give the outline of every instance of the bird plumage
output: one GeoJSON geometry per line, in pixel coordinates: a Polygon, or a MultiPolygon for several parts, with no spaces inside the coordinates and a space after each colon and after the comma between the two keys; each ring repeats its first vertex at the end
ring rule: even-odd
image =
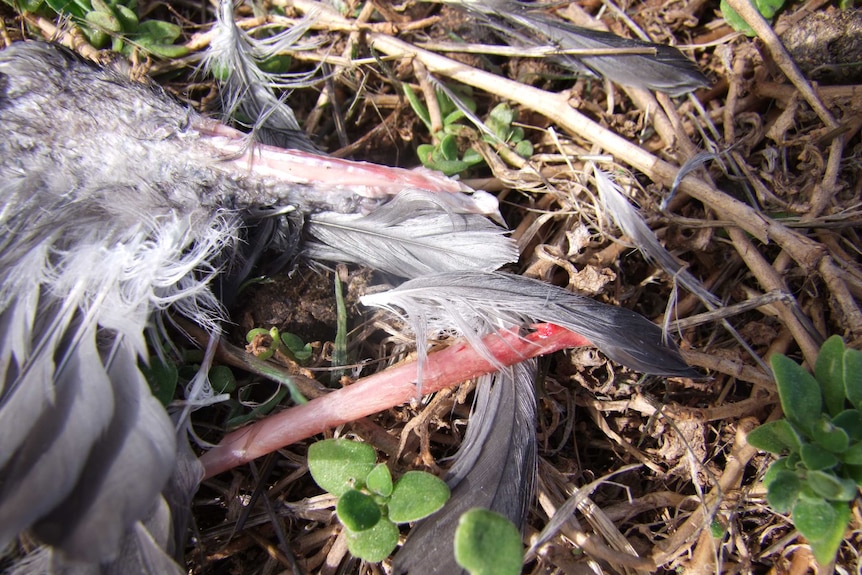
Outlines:
{"type": "MultiPolygon", "coordinates": [[[[399,217],[409,219],[412,231],[421,236],[425,227],[440,231],[441,216],[476,225],[486,197],[476,204],[448,181],[434,175],[349,162],[251,144],[238,132],[200,116],[152,85],[134,83],[112,70],[89,65],[58,45],[18,43],[0,52],[0,230],[0,327],[0,523],[0,548],[26,528],[54,550],[48,562],[85,561],[110,572],[112,561],[135,540],[145,549],[152,539],[144,521],[161,508],[161,493],[175,469],[177,442],[185,442],[183,423],[175,424],[152,395],[137,363],[148,358],[146,332],[161,324],[152,314],[168,311],[187,317],[217,337],[225,313],[213,290],[213,279],[231,265],[248,223],[294,211],[326,218],[326,211],[371,212],[392,194],[418,186],[447,188],[454,202],[432,201],[428,191],[414,191],[410,201],[428,204],[421,214],[402,212],[399,217]]],[[[514,258],[514,248],[495,225],[469,231],[473,241],[499,245],[507,260],[514,258]]],[[[362,239],[369,254],[391,252],[391,238],[362,239]]],[[[414,265],[430,269],[422,254],[413,253],[414,265]]],[[[150,555],[145,563],[159,564],[163,558],[150,555]]],[[[485,262],[485,252],[475,252],[474,260],[485,262]]]]}
{"type": "Polygon", "coordinates": [[[181,135],[189,112],[148,85],[134,85],[110,72],[87,66],[56,46],[33,44],[17,44],[1,52],[0,157],[3,238],[0,253],[0,325],[4,326],[0,352],[0,548],[26,528],[58,553],[43,559],[59,570],[64,561],[101,564],[108,573],[121,547],[146,555],[154,565],[172,564],[165,554],[164,517],[167,508],[159,495],[175,470],[177,436],[173,421],[152,394],[137,364],[147,356],[145,336],[154,310],[173,308],[216,332],[221,307],[206,284],[217,271],[211,262],[236,236],[240,221],[217,204],[202,202],[198,183],[173,182],[178,170],[214,185],[221,177],[185,157],[181,135]],[[135,98],[116,98],[117,91],[135,98]],[[128,153],[139,161],[128,163],[128,153]]]}

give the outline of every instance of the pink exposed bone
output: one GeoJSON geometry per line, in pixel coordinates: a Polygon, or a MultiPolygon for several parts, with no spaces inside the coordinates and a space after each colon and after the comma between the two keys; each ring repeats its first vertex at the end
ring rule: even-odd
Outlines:
{"type": "MultiPolygon", "coordinates": [[[[329,429],[408,402],[416,397],[417,362],[411,361],[358,380],[353,384],[279,413],[226,435],[220,444],[201,457],[207,478],[329,429]]],[[[529,358],[573,347],[588,346],[592,343],[582,336],[552,324],[538,324],[533,327],[535,331],[525,336],[519,336],[515,330],[508,329],[486,336],[483,340],[486,347],[502,366],[514,365],[529,358]]],[[[462,341],[442,350],[428,355],[422,371],[422,393],[431,393],[498,369],[467,343],[462,341]]]]}
{"type": "Polygon", "coordinates": [[[452,193],[468,190],[464,185],[435,171],[423,168],[411,170],[343,159],[296,150],[250,142],[247,134],[210,119],[202,119],[193,126],[202,135],[207,136],[206,143],[227,158],[228,162],[237,169],[253,171],[256,177],[267,178],[283,182],[321,186],[329,186],[333,189],[345,189],[367,198],[377,198],[393,195],[407,186],[431,191],[452,193]]]}

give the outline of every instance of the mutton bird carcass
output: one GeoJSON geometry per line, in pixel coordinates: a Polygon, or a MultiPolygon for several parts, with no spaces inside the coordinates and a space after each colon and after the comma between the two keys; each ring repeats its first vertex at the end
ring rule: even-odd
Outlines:
{"type": "MultiPolygon", "coordinates": [[[[244,134],[196,114],[151,85],[135,84],[114,72],[88,65],[66,50],[51,44],[18,43],[0,52],[0,183],[2,239],[0,243],[0,320],[2,324],[0,412],[0,547],[25,529],[61,553],[54,558],[98,563],[116,556],[126,533],[143,546],[155,536],[139,523],[142,519],[164,520],[158,497],[175,467],[175,426],[152,396],[136,362],[147,355],[145,332],[152,324],[153,312],[170,309],[217,334],[224,312],[210,285],[237,246],[246,224],[287,207],[308,213],[313,236],[314,214],[334,218],[336,213],[370,211],[390,194],[403,193],[375,214],[383,227],[433,220],[429,234],[464,231],[488,247],[478,267],[492,269],[513,258],[513,249],[496,225],[471,210],[474,204],[457,183],[433,174],[385,168],[261,146],[246,149],[244,134]],[[455,192],[461,203],[446,199],[455,192]]],[[[465,266],[467,258],[454,246],[433,255],[444,263],[426,260],[424,265],[465,266]]],[[[388,258],[389,269],[422,266],[413,261],[417,248],[388,258]]]]}
{"type": "MultiPolygon", "coordinates": [[[[564,327],[581,330],[620,362],[641,370],[670,375],[693,375],[673,347],[664,346],[659,329],[638,315],[592,302],[539,282],[492,271],[517,258],[515,246],[485,214],[494,211],[486,195],[465,193],[463,186],[440,175],[337,160],[313,153],[249,143],[244,134],[186,108],[152,85],[133,83],[115,71],[86,64],[70,52],[53,44],[21,41],[0,52],[0,377],[0,550],[26,530],[44,547],[17,566],[21,573],[180,573],[177,546],[168,501],[174,502],[179,480],[198,477],[194,458],[178,457],[186,432],[153,397],[138,366],[148,355],[146,330],[164,328],[165,311],[185,317],[217,337],[226,315],[213,283],[234,266],[248,228],[291,211],[304,214],[308,256],[369,264],[412,281],[390,298],[374,302],[422,319],[422,326],[455,320],[464,329],[492,330],[533,321],[560,321],[564,327]],[[373,242],[351,241],[344,229],[373,242]],[[501,311],[492,323],[483,309],[501,311]],[[546,316],[549,302],[560,316],[546,316]]],[[[529,374],[520,368],[510,379],[503,377],[494,387],[518,385],[519,392],[495,399],[509,430],[530,420],[531,407],[518,407],[529,374]]],[[[519,442],[518,477],[532,477],[535,445],[529,433],[519,442]]],[[[524,494],[508,493],[508,515],[523,518],[524,494]]],[[[471,483],[470,464],[457,468],[458,480],[471,483]]],[[[475,433],[473,445],[486,445],[489,427],[475,433]]],[[[484,466],[498,466],[486,452],[472,456],[484,466]]]]}

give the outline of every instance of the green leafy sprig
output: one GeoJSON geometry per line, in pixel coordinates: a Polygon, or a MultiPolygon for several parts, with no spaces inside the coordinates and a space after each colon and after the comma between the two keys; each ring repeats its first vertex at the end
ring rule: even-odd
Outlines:
{"type": "Polygon", "coordinates": [[[770,467],[764,477],[769,505],[778,513],[790,513],[796,529],[808,540],[816,560],[822,565],[827,565],[834,559],[850,519],[850,504],[858,495],[862,480],[862,352],[845,348],[840,336],[833,336],[824,343],[818,356],[813,375],[785,356],[777,353],[770,359],[785,418],[762,425],[748,434],[748,443],[752,446],[781,456],[770,467]]]}
{"type": "Polygon", "coordinates": [[[62,16],[70,16],[78,25],[93,47],[100,49],[105,48],[110,44],[112,50],[123,54],[128,57],[134,48],[164,58],[176,58],[185,55],[189,50],[184,46],[175,44],[182,34],[181,28],[174,23],[153,19],[140,21],[136,12],[138,0],[5,0],[20,11],[33,12],[44,12],[62,16]]]}
{"type": "Polygon", "coordinates": [[[250,344],[256,340],[261,344],[257,348],[256,354],[259,359],[266,360],[272,357],[277,351],[281,353],[300,364],[304,364],[313,356],[313,346],[309,343],[305,343],[298,335],[288,332],[281,332],[274,326],[272,329],[257,328],[250,330],[246,335],[246,341],[250,344]],[[268,346],[264,341],[269,341],[268,346]]]}
{"type": "MultiPolygon", "coordinates": [[[[450,97],[440,89],[436,91],[437,104],[441,113],[443,126],[441,130],[433,134],[435,143],[418,145],[417,152],[420,160],[425,167],[442,172],[450,176],[458,174],[483,161],[482,155],[471,147],[466,149],[462,155],[459,149],[459,139],[474,141],[478,139],[478,132],[473,128],[459,122],[466,117],[464,110],[454,103],[450,97]]],[[[485,122],[488,131],[481,136],[483,140],[495,146],[502,142],[505,146],[511,145],[520,157],[529,158],[533,152],[532,144],[526,139],[523,128],[512,125],[517,119],[517,112],[507,104],[501,103],[494,108],[485,122]]],[[[404,92],[413,110],[425,125],[430,133],[433,129],[428,108],[418,97],[409,85],[404,84],[404,92]]],[[[462,107],[474,113],[477,105],[468,88],[464,88],[456,93],[462,107]]]]}
{"type": "Polygon", "coordinates": [[[433,475],[420,471],[408,471],[394,483],[387,465],[376,463],[376,451],[368,444],[342,439],[330,439],[311,444],[308,453],[308,466],[312,477],[321,488],[339,497],[336,507],[337,516],[345,529],[349,551],[355,556],[368,561],[379,562],[389,556],[397,545],[399,534],[398,524],[410,522],[426,517],[440,509],[450,497],[450,491],[445,482],[433,475]]]}

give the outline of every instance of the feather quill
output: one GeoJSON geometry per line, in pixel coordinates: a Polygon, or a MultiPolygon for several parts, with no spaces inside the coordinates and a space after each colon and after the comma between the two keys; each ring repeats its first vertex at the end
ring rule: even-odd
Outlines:
{"type": "MultiPolygon", "coordinates": [[[[525,328],[533,324],[543,322],[557,325],[585,337],[614,361],[643,373],[676,377],[700,377],[699,373],[687,365],[672,342],[665,344],[659,327],[633,311],[600,303],[537,280],[499,272],[489,273],[461,271],[416,278],[386,292],[362,296],[362,304],[387,309],[408,323],[419,341],[445,333],[455,332],[462,336],[493,365],[499,364],[482,342],[482,337],[503,328],[525,328]]],[[[425,359],[426,347],[418,345],[419,362],[425,359]]]]}
{"type": "Polygon", "coordinates": [[[461,514],[475,507],[490,509],[505,516],[519,527],[523,526],[535,488],[537,460],[537,447],[535,426],[536,404],[533,381],[536,374],[536,360],[530,360],[481,378],[477,385],[474,405],[464,439],[446,478],[452,496],[440,511],[414,526],[404,544],[393,559],[393,573],[416,575],[457,575],[465,572],[455,561],[453,549],[454,536],[461,514]]]}
{"type": "MultiPolygon", "coordinates": [[[[659,242],[655,235],[640,216],[635,208],[630,204],[617,184],[610,179],[604,172],[594,167],[595,176],[600,199],[616,224],[624,233],[631,238],[638,249],[648,261],[655,263],[686,289],[698,297],[707,309],[713,310],[721,306],[721,301],[713,294],[695,277],[682,266],[659,242]]],[[[722,325],[765,371],[769,372],[768,366],[729,322],[726,318],[721,318],[722,325]]]]}
{"type": "Polygon", "coordinates": [[[306,230],[313,240],[305,242],[304,255],[312,259],[357,263],[403,277],[412,278],[443,271],[468,270],[492,271],[507,263],[517,261],[518,253],[515,243],[503,234],[507,232],[494,224],[484,216],[471,212],[471,207],[465,204],[471,197],[461,194],[437,194],[421,190],[407,190],[402,192],[367,216],[329,212],[315,214],[309,217],[306,230]]]}

